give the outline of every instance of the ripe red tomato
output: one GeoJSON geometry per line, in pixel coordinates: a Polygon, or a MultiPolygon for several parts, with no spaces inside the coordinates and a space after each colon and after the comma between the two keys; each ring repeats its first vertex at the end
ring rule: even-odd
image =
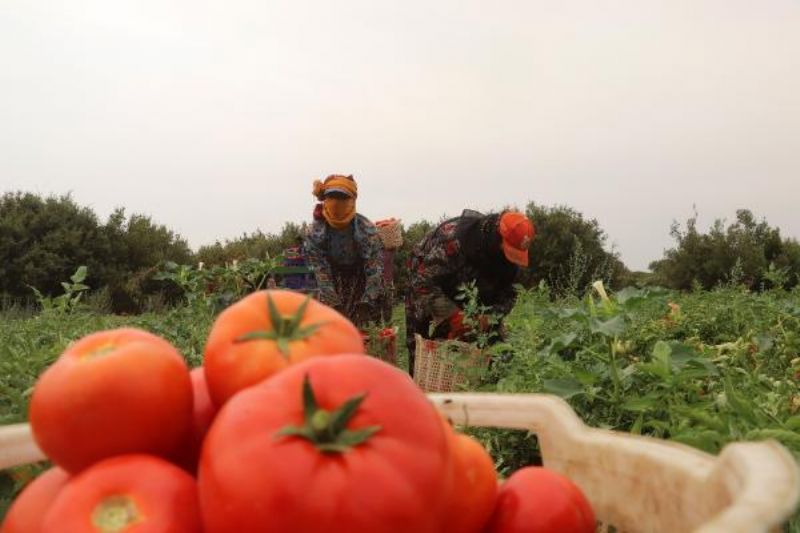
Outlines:
{"type": "Polygon", "coordinates": [[[515,472],[500,488],[496,505],[487,531],[493,533],[595,533],[596,523],[593,511],[586,497],[574,483],[564,476],[554,471],[540,467],[526,467],[515,472]]]}
{"type": "Polygon", "coordinates": [[[447,532],[458,533],[476,533],[482,531],[492,514],[497,496],[497,478],[492,458],[479,441],[467,435],[453,432],[454,471],[453,492],[447,527],[447,532]]]}
{"type": "Polygon", "coordinates": [[[126,453],[148,453],[167,456],[176,454],[188,435],[192,412],[192,388],[187,366],[177,350],[166,341],[145,331],[127,328],[94,333],[83,338],[67,348],[60,358],[43,373],[35,385],[31,401],[29,417],[36,442],[49,458],[64,469],[74,473],[103,458],[126,453]]]}
{"type": "Polygon", "coordinates": [[[358,355],[312,358],[236,395],[220,410],[207,436],[201,455],[198,484],[203,518],[207,533],[226,532],[318,531],[377,532],[442,532],[452,487],[452,460],[448,437],[437,412],[405,372],[373,358],[358,355]]]}
{"type": "Polygon", "coordinates": [[[195,480],[182,469],[157,457],[145,455],[122,455],[99,462],[74,477],[65,485],[45,516],[42,531],[65,533],[132,532],[143,533],[192,533],[201,531],[195,480]]]}
{"type": "Polygon", "coordinates": [[[204,370],[201,366],[193,369],[190,373],[193,388],[194,408],[193,412],[192,429],[184,456],[180,463],[186,466],[190,471],[195,472],[204,438],[218,411],[211,401],[206,382],[204,370]]]}
{"type": "Polygon", "coordinates": [[[213,325],[208,337],[204,353],[204,365],[210,394],[215,405],[220,406],[238,391],[258,383],[291,365],[315,356],[364,352],[364,343],[358,330],[348,319],[333,309],[299,293],[283,290],[269,290],[251,294],[223,311],[213,325]]]}
{"type": "Polygon", "coordinates": [[[1,528],[0,533],[33,533],[41,531],[43,519],[45,514],[69,478],[69,474],[61,468],[53,467],[41,474],[29,484],[25,488],[16,498],[7,513],[1,528]]]}

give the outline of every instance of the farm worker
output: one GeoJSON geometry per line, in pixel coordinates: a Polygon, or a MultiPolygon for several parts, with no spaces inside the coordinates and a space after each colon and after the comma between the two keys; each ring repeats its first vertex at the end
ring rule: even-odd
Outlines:
{"type": "MultiPolygon", "coordinates": [[[[534,226],[524,214],[516,211],[485,215],[472,210],[464,210],[461,216],[445,221],[429,233],[414,247],[408,263],[409,279],[405,302],[407,335],[406,340],[409,353],[409,371],[413,376],[415,355],[415,333],[430,339],[460,339],[471,332],[464,322],[464,312],[457,297],[465,283],[475,282],[478,293],[478,304],[488,307],[492,315],[502,319],[513,307],[515,296],[513,284],[520,267],[528,267],[528,249],[535,234],[534,226]]],[[[482,316],[478,322],[481,328],[488,328],[488,321],[482,316]]]]}
{"type": "Polygon", "coordinates": [[[308,265],[315,275],[318,291],[318,297],[321,302],[334,308],[346,316],[358,327],[363,327],[380,313],[385,291],[383,275],[383,248],[374,224],[356,211],[357,185],[352,176],[330,175],[323,181],[314,181],[313,194],[319,201],[314,211],[314,219],[308,230],[304,245],[308,265]]]}

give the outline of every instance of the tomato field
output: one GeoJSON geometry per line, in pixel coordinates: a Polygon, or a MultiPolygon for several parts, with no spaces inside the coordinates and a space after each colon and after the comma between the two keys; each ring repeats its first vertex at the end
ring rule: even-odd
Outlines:
{"type": "MultiPolygon", "coordinates": [[[[553,299],[546,287],[520,291],[516,306],[507,320],[508,338],[493,349],[494,361],[474,385],[476,390],[506,392],[545,392],[564,397],[588,425],[680,441],[714,454],[730,441],[776,439],[800,457],[800,291],[752,292],[733,286],[707,291],[681,293],[655,288],[629,288],[607,295],[600,284],[583,298],[553,299]]],[[[219,309],[193,297],[184,304],[159,313],[125,316],[102,314],[85,307],[55,308],[35,314],[7,313],[0,325],[0,424],[26,421],[32,387],[37,377],[71,342],[94,331],[129,326],[144,329],[172,341],[192,368],[201,364],[205,342],[219,309]]],[[[501,476],[539,460],[535,438],[521,432],[477,429],[471,433],[480,439],[491,453],[501,476]]],[[[14,495],[41,469],[37,466],[3,472],[0,478],[0,516],[4,513],[14,495]]],[[[402,307],[395,308],[394,322],[403,324],[402,307]]],[[[406,357],[401,348],[398,365],[405,369],[406,357]]],[[[404,346],[401,326],[398,346],[404,346]]]]}

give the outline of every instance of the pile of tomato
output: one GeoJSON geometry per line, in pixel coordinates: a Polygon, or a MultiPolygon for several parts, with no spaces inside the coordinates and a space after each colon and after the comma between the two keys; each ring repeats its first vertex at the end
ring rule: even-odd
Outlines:
{"type": "Polygon", "coordinates": [[[70,532],[521,532],[594,532],[595,518],[587,500],[573,482],[545,468],[523,468],[499,485],[491,457],[478,441],[453,429],[404,371],[365,354],[362,335],[344,316],[318,302],[289,291],[262,291],[248,296],[221,313],[208,335],[203,366],[190,371],[178,351],[166,340],[138,329],[99,331],[75,342],[38,379],[31,398],[30,422],[36,442],[54,464],[23,491],[9,510],[1,533],[70,532]]]}

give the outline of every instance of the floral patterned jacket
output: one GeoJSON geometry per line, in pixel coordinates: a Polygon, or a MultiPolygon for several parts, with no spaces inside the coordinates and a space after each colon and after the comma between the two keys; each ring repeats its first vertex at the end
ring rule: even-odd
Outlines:
{"type": "Polygon", "coordinates": [[[316,276],[320,301],[331,306],[336,306],[341,303],[333,282],[333,268],[361,267],[365,276],[365,289],[360,301],[374,306],[379,304],[384,295],[383,268],[383,247],[374,224],[364,216],[358,214],[346,229],[339,231],[332,228],[324,220],[316,219],[309,228],[304,245],[307,263],[316,276]]]}
{"type": "Polygon", "coordinates": [[[414,322],[432,324],[435,328],[461,308],[454,299],[463,284],[475,281],[477,285],[481,304],[491,307],[492,312],[504,317],[513,307],[515,296],[513,285],[517,269],[511,268],[502,274],[482,269],[470,259],[459,236],[470,225],[479,223],[485,215],[466,209],[461,216],[445,221],[425,237],[413,250],[408,265],[410,278],[406,301],[407,313],[414,322]]]}

